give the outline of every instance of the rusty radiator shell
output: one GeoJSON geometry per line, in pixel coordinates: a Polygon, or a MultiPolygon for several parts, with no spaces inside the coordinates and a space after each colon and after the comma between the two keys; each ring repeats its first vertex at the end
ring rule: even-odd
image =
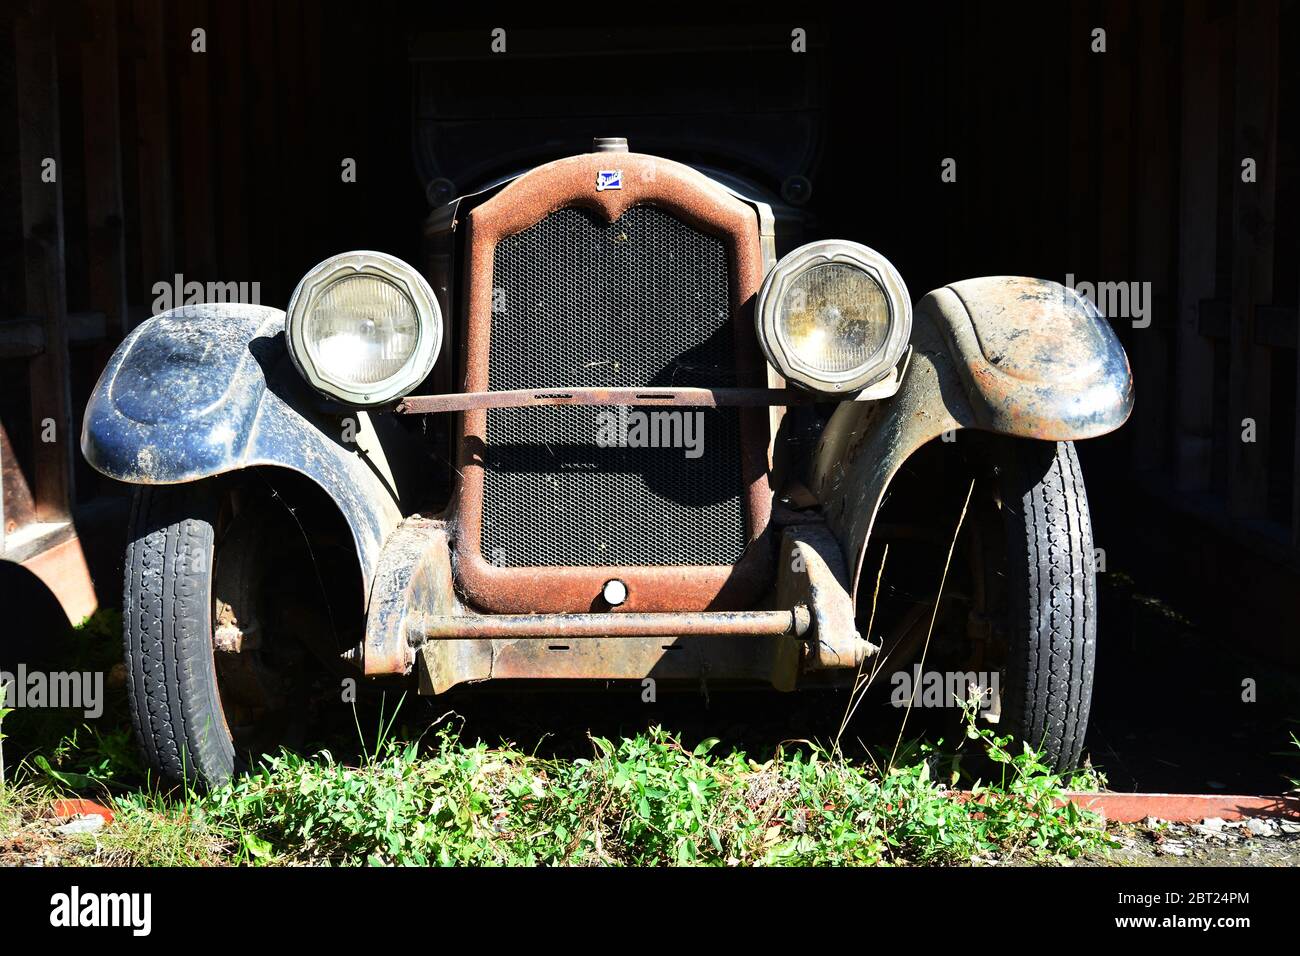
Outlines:
{"type": "MultiPolygon", "coordinates": [[[[764,274],[759,225],[753,209],[693,169],[642,153],[617,155],[586,154],[550,163],[527,173],[469,215],[465,305],[467,333],[462,348],[465,392],[485,392],[488,386],[495,247],[500,240],[527,229],[560,208],[579,206],[612,223],[634,205],[651,204],[722,240],[728,250],[737,369],[742,387],[760,388],[766,385],[766,368],[753,334],[753,304],[764,274]],[[623,189],[596,191],[597,172],[615,163],[623,171],[623,189]]],[[[768,529],[771,505],[767,470],[768,414],[763,407],[745,407],[740,413],[741,465],[748,544],[735,565],[612,567],[496,567],[481,554],[487,409],[470,407],[463,415],[458,456],[456,570],[459,585],[471,604],[497,613],[564,613],[598,609],[602,584],[615,575],[627,584],[629,598],[615,613],[719,610],[752,607],[770,578],[772,557],[768,529]]]]}

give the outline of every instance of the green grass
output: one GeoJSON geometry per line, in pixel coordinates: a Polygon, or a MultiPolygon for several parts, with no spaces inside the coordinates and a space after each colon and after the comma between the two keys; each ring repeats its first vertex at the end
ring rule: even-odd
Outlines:
{"type": "MultiPolygon", "coordinates": [[[[149,865],[280,864],[375,865],[859,865],[960,864],[988,861],[1054,862],[1107,846],[1102,820],[1058,799],[1073,782],[1048,772],[1033,753],[1007,751],[1005,740],[977,733],[1000,772],[996,784],[975,786],[971,800],[956,800],[934,770],[949,761],[936,751],[884,772],[806,744],[759,764],[738,751],[715,753],[712,740],[690,749],[661,729],[616,741],[593,737],[591,757],[576,760],[542,759],[512,747],[463,742],[445,726],[422,744],[388,740],[354,766],[337,761],[324,751],[309,758],[287,752],[267,759],[256,771],[208,795],[140,789],[98,798],[110,804],[117,818],[101,833],[64,840],[81,851],[65,862],[149,865]]],[[[56,781],[10,789],[2,826],[11,834],[25,798],[28,821],[38,815],[29,808],[69,789],[56,781]]]]}
{"type": "Polygon", "coordinates": [[[98,835],[78,837],[83,847],[93,847],[96,853],[93,862],[116,865],[153,866],[219,866],[238,862],[235,845],[225,828],[214,826],[204,813],[201,801],[141,790],[127,793],[112,799],[113,823],[98,835]]]}
{"type": "MultiPolygon", "coordinates": [[[[542,759],[512,747],[463,742],[449,725],[437,729],[425,743],[384,739],[354,766],[337,761],[324,751],[309,758],[287,752],[266,759],[256,771],[207,795],[142,788],[115,795],[91,793],[111,806],[117,818],[98,834],[62,838],[60,862],[147,865],[721,865],[864,865],[965,864],[991,861],[1055,862],[1108,846],[1101,819],[1058,800],[1063,792],[1082,783],[1050,773],[1033,753],[1008,751],[1006,740],[971,725],[970,737],[985,749],[998,776],[995,784],[974,786],[970,800],[956,800],[938,774],[953,759],[924,745],[906,749],[904,761],[888,771],[862,765],[806,743],[759,764],[737,750],[718,754],[713,740],[689,750],[662,728],[616,741],[592,737],[590,757],[574,760],[542,759]]],[[[38,820],[56,794],[74,789],[57,777],[8,789],[0,803],[0,836],[9,837],[38,820]]]]}
{"type": "Polygon", "coordinates": [[[737,751],[715,754],[712,740],[689,750],[663,729],[616,741],[593,737],[591,757],[569,761],[537,758],[514,748],[462,742],[450,727],[442,727],[424,744],[385,740],[357,766],[344,765],[324,752],[309,758],[287,753],[266,760],[257,771],[203,798],[119,797],[112,858],[139,863],[212,862],[243,864],[661,866],[965,864],[987,861],[1057,862],[1108,846],[1101,819],[1058,801],[1068,782],[1047,771],[1033,753],[1011,753],[1004,740],[972,730],[1001,772],[997,785],[976,787],[971,801],[957,801],[931,771],[944,760],[933,750],[913,764],[882,773],[806,745],[759,764],[737,751]]]}

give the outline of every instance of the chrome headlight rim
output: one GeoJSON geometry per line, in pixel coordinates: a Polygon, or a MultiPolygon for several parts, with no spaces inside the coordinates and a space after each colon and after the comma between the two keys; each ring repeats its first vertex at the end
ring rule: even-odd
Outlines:
{"type": "Polygon", "coordinates": [[[801,246],[784,256],[767,275],[758,294],[755,315],[759,343],[768,361],[785,378],[813,391],[838,394],[860,391],[885,377],[904,355],[911,334],[912,312],[910,297],[905,284],[894,266],[881,254],[863,244],[846,240],[823,240],[801,246]],[[782,339],[779,323],[780,307],[792,284],[813,268],[831,264],[847,265],[860,270],[873,279],[884,293],[889,310],[889,325],[883,342],[866,361],[851,369],[841,372],[831,372],[809,365],[782,339]]]}
{"type": "Polygon", "coordinates": [[[317,391],[329,398],[362,408],[389,404],[405,396],[429,375],[441,349],[443,330],[441,309],[431,287],[421,274],[407,263],[391,255],[369,250],[356,250],[329,257],[307,272],[296,288],[289,302],[286,319],[286,339],[291,360],[304,379],[317,391]],[[313,358],[305,340],[306,320],[322,295],[339,281],[356,276],[371,276],[391,284],[412,304],[417,318],[417,344],[410,356],[398,371],[378,382],[361,388],[335,378],[313,358]]]}

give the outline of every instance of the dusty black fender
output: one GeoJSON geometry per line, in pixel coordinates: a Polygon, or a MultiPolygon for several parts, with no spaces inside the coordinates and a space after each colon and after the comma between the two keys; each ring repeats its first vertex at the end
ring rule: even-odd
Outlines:
{"type": "Polygon", "coordinates": [[[82,453],[96,470],[114,479],[135,484],[180,484],[259,465],[282,466],[309,477],[330,495],[352,532],[365,587],[368,594],[383,542],[402,518],[392,471],[369,416],[359,411],[330,415],[292,367],[284,344],[284,312],[273,308],[238,304],[184,306],[145,321],[120,344],[100,377],[88,403],[81,438],[82,453]],[[344,415],[355,418],[356,443],[344,443],[344,415]]]}
{"type": "Polygon", "coordinates": [[[929,293],[916,305],[912,339],[913,355],[897,394],[881,402],[843,402],[828,421],[813,459],[808,485],[820,500],[827,521],[849,559],[855,599],[867,542],[886,488],[902,464],[926,443],[953,429],[969,428],[1050,441],[1068,441],[1100,436],[1123,425],[1133,405],[1133,385],[1128,360],[1115,334],[1094,305],[1055,282],[1020,277],[985,277],[955,283],[929,293]]]}

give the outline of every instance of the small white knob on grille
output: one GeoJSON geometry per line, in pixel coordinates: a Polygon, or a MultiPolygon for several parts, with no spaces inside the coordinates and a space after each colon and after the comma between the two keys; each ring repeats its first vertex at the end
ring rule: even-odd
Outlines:
{"type": "Polygon", "coordinates": [[[628,592],[625,584],[620,580],[616,579],[612,579],[605,583],[603,590],[603,597],[605,601],[609,606],[614,607],[620,606],[626,601],[628,592]]]}

